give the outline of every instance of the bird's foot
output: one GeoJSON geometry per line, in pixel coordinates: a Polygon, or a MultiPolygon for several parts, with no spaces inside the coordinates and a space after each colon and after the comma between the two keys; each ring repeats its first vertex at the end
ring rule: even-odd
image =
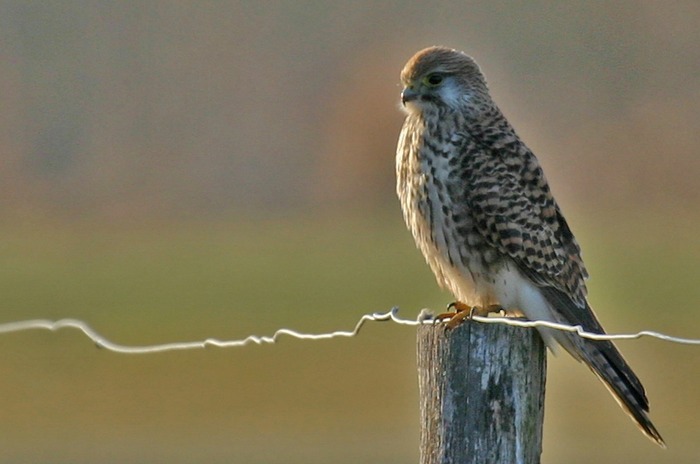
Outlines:
{"type": "Polygon", "coordinates": [[[447,307],[447,312],[439,314],[434,318],[434,322],[440,322],[446,320],[446,327],[449,329],[453,329],[460,325],[465,320],[470,320],[475,316],[480,316],[485,317],[489,314],[503,311],[503,308],[499,305],[490,305],[485,307],[471,306],[461,302],[456,301],[451,303],[447,307]]]}

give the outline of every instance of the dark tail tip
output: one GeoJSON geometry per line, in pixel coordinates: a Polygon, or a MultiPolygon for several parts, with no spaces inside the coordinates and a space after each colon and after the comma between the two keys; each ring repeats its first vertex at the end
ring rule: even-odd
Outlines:
{"type": "Polygon", "coordinates": [[[667,449],[667,446],[664,440],[656,428],[646,415],[646,413],[643,413],[644,419],[645,420],[641,421],[633,414],[631,414],[634,418],[640,428],[647,437],[653,441],[663,449],[667,449]]]}
{"type": "Polygon", "coordinates": [[[623,409],[647,437],[664,449],[667,449],[666,443],[648,416],[649,404],[642,384],[619,352],[611,342],[588,342],[598,348],[598,356],[593,356],[589,365],[595,373],[603,382],[623,409]]]}

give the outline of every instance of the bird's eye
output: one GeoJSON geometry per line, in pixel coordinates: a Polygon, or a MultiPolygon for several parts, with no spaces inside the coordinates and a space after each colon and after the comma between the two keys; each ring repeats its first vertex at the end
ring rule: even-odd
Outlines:
{"type": "Polygon", "coordinates": [[[435,87],[439,85],[443,82],[444,79],[442,75],[440,74],[433,73],[428,75],[423,79],[424,83],[425,84],[430,87],[435,87]]]}

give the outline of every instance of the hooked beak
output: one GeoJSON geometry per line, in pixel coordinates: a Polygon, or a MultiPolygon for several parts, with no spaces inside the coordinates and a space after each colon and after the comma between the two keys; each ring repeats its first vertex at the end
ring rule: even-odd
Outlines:
{"type": "Polygon", "coordinates": [[[404,88],[401,94],[401,100],[403,105],[405,106],[407,102],[410,102],[417,99],[419,95],[415,90],[409,87],[405,87],[407,88],[404,88]]]}

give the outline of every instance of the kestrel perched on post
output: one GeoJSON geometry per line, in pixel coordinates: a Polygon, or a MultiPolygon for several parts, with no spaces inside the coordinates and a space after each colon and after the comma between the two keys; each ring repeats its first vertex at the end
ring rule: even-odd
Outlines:
{"type": "MultiPolygon", "coordinates": [[[[536,157],[520,139],[491,98],[483,75],[474,60],[462,52],[442,47],[430,47],[415,54],[401,71],[402,102],[407,114],[399,139],[396,158],[397,190],[406,223],[440,285],[455,295],[457,310],[485,313],[495,308],[536,320],[582,326],[585,331],[603,334],[604,330],[588,304],[585,280],[588,276],[578,245],[552,194],[536,157]]],[[[648,437],[663,447],[664,441],[648,416],[649,406],[643,385],[611,341],[593,341],[569,332],[540,328],[540,333],[551,350],[560,344],[576,359],[585,363],[607,387],[617,401],[648,437]]]]}

